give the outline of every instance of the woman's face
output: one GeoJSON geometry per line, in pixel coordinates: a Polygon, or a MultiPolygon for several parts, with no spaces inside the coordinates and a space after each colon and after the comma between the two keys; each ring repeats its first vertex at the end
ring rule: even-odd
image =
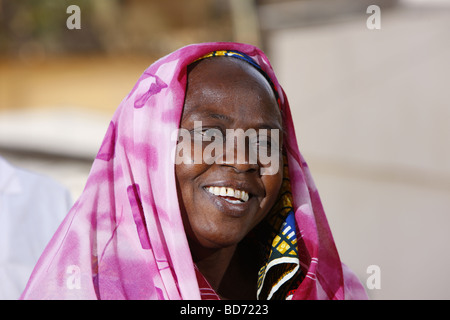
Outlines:
{"type": "Polygon", "coordinates": [[[191,137],[192,153],[182,155],[188,158],[175,166],[180,204],[187,234],[190,241],[204,248],[224,248],[237,244],[265,217],[276,201],[282,182],[282,119],[274,94],[267,80],[251,65],[235,58],[216,57],[202,60],[189,72],[185,103],[180,128],[185,129],[192,133],[191,137]],[[233,159],[227,158],[216,150],[211,154],[215,161],[194,161],[194,141],[199,138],[203,151],[210,142],[201,142],[208,129],[212,129],[223,134],[223,151],[230,151],[225,146],[227,129],[246,131],[253,128],[258,134],[260,129],[267,129],[269,140],[273,129],[278,131],[278,137],[272,133],[272,144],[277,144],[277,168],[270,174],[261,174],[261,169],[268,164],[263,164],[259,161],[251,161],[248,145],[243,154],[237,155],[243,149],[231,148],[233,159]],[[202,133],[193,129],[201,122],[202,133]]]}

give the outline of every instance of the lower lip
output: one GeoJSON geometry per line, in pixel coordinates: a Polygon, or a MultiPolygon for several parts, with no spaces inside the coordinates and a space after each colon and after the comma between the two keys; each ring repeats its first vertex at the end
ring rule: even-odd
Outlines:
{"type": "Polygon", "coordinates": [[[217,196],[211,193],[203,188],[203,190],[219,210],[225,214],[234,217],[241,217],[245,215],[249,208],[250,203],[248,203],[252,200],[251,197],[248,201],[244,202],[234,203],[228,201],[224,198],[220,196],[217,196]]]}

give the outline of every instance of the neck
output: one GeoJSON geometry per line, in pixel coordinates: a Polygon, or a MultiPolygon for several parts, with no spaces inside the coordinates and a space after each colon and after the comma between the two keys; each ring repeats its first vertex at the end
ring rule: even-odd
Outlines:
{"type": "Polygon", "coordinates": [[[194,245],[191,245],[191,251],[193,258],[194,262],[200,271],[215,291],[218,292],[223,279],[229,267],[236,250],[237,245],[229,247],[216,249],[199,248],[194,245]]]}
{"type": "Polygon", "coordinates": [[[206,279],[217,294],[223,299],[256,299],[256,288],[258,269],[257,256],[255,248],[246,247],[241,244],[219,249],[211,249],[201,248],[191,245],[191,252],[194,262],[199,270],[206,279]]]}

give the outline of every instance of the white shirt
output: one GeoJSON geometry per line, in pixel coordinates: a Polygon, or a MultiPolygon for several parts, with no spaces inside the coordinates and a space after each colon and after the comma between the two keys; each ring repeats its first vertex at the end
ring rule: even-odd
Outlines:
{"type": "Polygon", "coordinates": [[[0,299],[18,299],[24,289],[33,269],[45,247],[68,212],[72,205],[72,201],[69,191],[54,181],[44,176],[13,167],[0,156],[0,299]]]}

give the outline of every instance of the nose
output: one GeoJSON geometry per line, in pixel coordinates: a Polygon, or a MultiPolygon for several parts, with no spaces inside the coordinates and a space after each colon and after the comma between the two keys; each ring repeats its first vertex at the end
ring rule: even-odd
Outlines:
{"type": "Polygon", "coordinates": [[[235,135],[226,139],[225,152],[219,160],[218,164],[229,167],[233,168],[236,172],[240,173],[251,172],[259,172],[259,165],[256,150],[250,147],[249,138],[244,136],[235,135]]]}

